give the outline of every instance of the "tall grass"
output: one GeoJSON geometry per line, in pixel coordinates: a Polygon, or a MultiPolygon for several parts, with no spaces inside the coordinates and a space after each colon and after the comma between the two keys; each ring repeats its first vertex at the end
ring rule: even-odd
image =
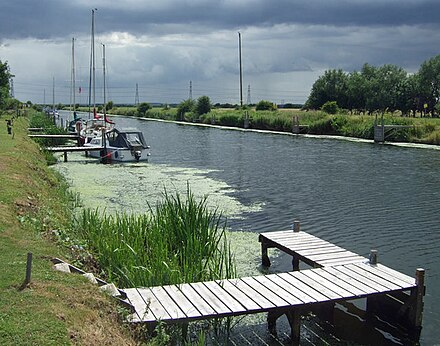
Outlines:
{"type": "Polygon", "coordinates": [[[96,210],[84,210],[76,223],[77,236],[85,242],[88,249],[95,255],[100,267],[111,281],[117,282],[121,287],[149,286],[218,279],[234,277],[236,273],[234,259],[225,232],[226,226],[217,210],[209,210],[205,198],[197,201],[189,189],[185,198],[179,194],[171,195],[165,191],[163,200],[154,208],[150,208],[150,214],[136,215],[121,213],[114,215],[105,215],[96,210]]]}

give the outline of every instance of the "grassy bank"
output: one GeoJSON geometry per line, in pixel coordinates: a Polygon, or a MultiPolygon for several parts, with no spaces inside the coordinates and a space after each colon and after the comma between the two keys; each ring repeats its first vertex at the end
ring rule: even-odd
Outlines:
{"type": "Polygon", "coordinates": [[[109,298],[101,294],[95,287],[79,276],[63,274],[52,270],[50,259],[53,255],[70,260],[70,250],[56,245],[52,238],[51,230],[65,228],[70,224],[69,199],[65,186],[57,175],[47,167],[45,159],[34,142],[27,138],[28,119],[24,118],[15,119],[13,125],[13,134],[8,136],[4,119],[10,119],[11,115],[2,113],[0,120],[0,207],[0,267],[2,271],[0,278],[0,345],[65,345],[119,344],[130,345],[135,343],[118,321],[114,304],[109,298]],[[33,267],[31,284],[20,291],[25,276],[26,256],[29,251],[33,253],[33,267]]]}
{"type": "MultiPolygon", "coordinates": [[[[303,133],[322,135],[335,135],[367,139],[373,139],[375,116],[340,114],[331,115],[321,111],[304,111],[297,109],[282,109],[274,111],[257,111],[251,109],[247,111],[249,116],[249,128],[255,129],[292,132],[293,117],[298,117],[299,124],[308,126],[300,132],[303,133]]],[[[433,144],[440,145],[440,119],[432,118],[416,118],[404,117],[394,114],[385,114],[384,119],[385,125],[405,125],[411,127],[391,131],[386,134],[386,141],[433,144]]],[[[212,109],[209,113],[199,116],[193,113],[186,113],[183,121],[192,122],[199,122],[224,126],[243,127],[244,123],[245,111],[232,109],[212,109]]],[[[145,117],[169,120],[178,120],[176,109],[152,108],[146,112],[145,117]]],[[[135,107],[115,107],[108,113],[129,116],[138,116],[137,112],[135,107]]]]}

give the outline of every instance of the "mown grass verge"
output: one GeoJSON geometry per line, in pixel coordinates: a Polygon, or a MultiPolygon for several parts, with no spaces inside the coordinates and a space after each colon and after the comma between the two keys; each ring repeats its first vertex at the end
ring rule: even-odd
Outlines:
{"type": "Polygon", "coordinates": [[[114,302],[81,277],[53,271],[50,259],[55,256],[70,260],[70,250],[56,245],[52,238],[51,230],[67,227],[71,220],[69,205],[70,198],[66,188],[59,176],[47,167],[45,159],[35,142],[27,138],[28,118],[14,119],[12,135],[8,135],[4,119],[11,119],[11,114],[1,113],[0,120],[0,221],[0,345],[73,345],[117,344],[132,345],[136,343],[119,321],[114,302]],[[22,290],[19,289],[25,278],[26,258],[28,252],[33,252],[33,263],[31,284],[22,290]]]}

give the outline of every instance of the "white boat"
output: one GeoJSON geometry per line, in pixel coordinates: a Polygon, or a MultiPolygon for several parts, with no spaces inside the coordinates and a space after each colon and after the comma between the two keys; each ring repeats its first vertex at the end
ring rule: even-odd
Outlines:
{"type": "Polygon", "coordinates": [[[85,144],[90,143],[93,138],[97,137],[101,137],[103,131],[108,132],[106,131],[111,131],[114,127],[114,123],[108,120],[107,117],[103,118],[99,117],[94,118],[89,120],[80,125],[82,126],[80,133],[80,137],[81,143],[85,145],[85,144]]]}
{"type": "Polygon", "coordinates": [[[146,143],[142,132],[134,129],[119,130],[114,128],[105,133],[105,143],[102,139],[102,134],[91,139],[89,143],[84,144],[85,147],[101,147],[101,150],[95,150],[87,152],[88,156],[101,159],[101,162],[107,163],[116,162],[125,162],[136,161],[136,162],[148,160],[150,154],[148,151],[149,147],[146,143]]]}

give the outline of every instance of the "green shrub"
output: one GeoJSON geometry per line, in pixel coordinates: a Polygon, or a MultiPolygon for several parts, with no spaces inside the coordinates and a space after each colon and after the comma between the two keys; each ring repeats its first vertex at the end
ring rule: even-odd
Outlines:
{"type": "Polygon", "coordinates": [[[177,117],[179,120],[183,120],[185,116],[185,113],[194,111],[195,107],[195,101],[191,99],[188,99],[183,101],[178,105],[177,112],[177,117]]]}
{"type": "Polygon", "coordinates": [[[339,108],[336,101],[326,101],[321,108],[322,110],[323,111],[329,114],[335,114],[338,112],[339,108]]]}
{"type": "Polygon", "coordinates": [[[260,100],[256,105],[256,110],[259,111],[266,110],[273,111],[277,110],[277,108],[275,104],[269,101],[265,100],[260,100]]]}

